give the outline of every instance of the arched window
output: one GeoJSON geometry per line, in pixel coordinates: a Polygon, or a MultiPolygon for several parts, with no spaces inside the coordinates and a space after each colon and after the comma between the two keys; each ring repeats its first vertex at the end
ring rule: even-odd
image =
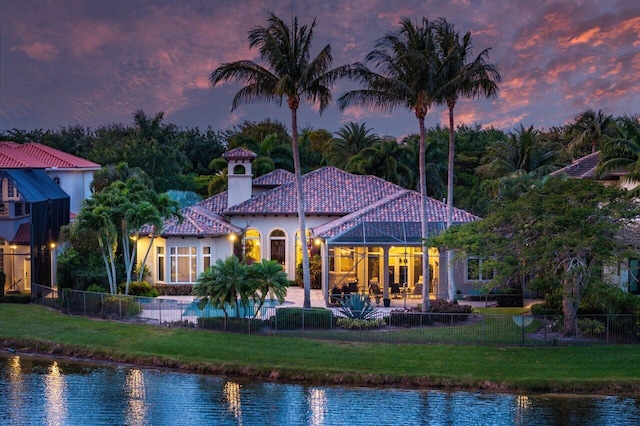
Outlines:
{"type": "Polygon", "coordinates": [[[235,165],[233,169],[233,174],[238,175],[244,175],[246,172],[245,166],[243,165],[237,164],[239,165],[235,165]]]}
{"type": "MultiPolygon", "coordinates": [[[[296,268],[302,261],[302,252],[301,247],[300,230],[296,231],[296,251],[295,249],[296,257],[296,268]]],[[[311,235],[310,231],[307,228],[307,243],[308,247],[312,244],[311,235]]]]}
{"type": "Polygon", "coordinates": [[[258,230],[254,229],[248,229],[245,234],[245,257],[247,261],[252,261],[256,262],[261,260],[260,239],[260,234],[258,230]]]}
{"type": "Polygon", "coordinates": [[[284,231],[279,229],[276,229],[271,232],[269,236],[270,250],[270,259],[278,262],[279,264],[284,265],[286,260],[286,237],[284,231]]]}

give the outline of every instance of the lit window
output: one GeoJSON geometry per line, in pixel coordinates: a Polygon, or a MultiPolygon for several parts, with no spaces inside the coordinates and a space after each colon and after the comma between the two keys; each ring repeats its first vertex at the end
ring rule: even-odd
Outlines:
{"type": "Polygon", "coordinates": [[[170,252],[171,282],[180,283],[192,283],[196,281],[196,261],[197,263],[196,247],[171,247],[170,252]]]}
{"type": "Polygon", "coordinates": [[[163,247],[157,247],[157,279],[160,283],[165,281],[165,248],[163,247]]]}
{"type": "Polygon", "coordinates": [[[276,261],[283,266],[285,264],[286,242],[285,235],[284,231],[280,230],[275,230],[271,232],[269,237],[270,243],[270,259],[276,261]]]}
{"type": "Polygon", "coordinates": [[[245,256],[247,261],[252,261],[256,262],[261,259],[260,242],[260,234],[258,230],[254,229],[248,229],[245,234],[245,256]]]}
{"type": "Polygon", "coordinates": [[[205,271],[211,267],[211,247],[206,246],[208,247],[203,247],[203,270],[205,270],[205,271]]]}

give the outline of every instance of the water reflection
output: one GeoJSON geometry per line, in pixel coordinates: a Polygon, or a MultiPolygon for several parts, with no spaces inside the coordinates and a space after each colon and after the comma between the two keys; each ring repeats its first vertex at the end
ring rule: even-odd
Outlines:
{"type": "Polygon", "coordinates": [[[128,399],[127,403],[126,418],[128,425],[144,425],[147,414],[145,384],[142,370],[133,368],[127,374],[125,380],[126,395],[128,399]]]}
{"type": "Polygon", "coordinates": [[[46,424],[51,425],[60,425],[64,424],[67,414],[67,405],[65,397],[65,379],[57,362],[55,360],[48,368],[48,373],[45,377],[44,382],[46,424]]]}
{"type": "Polygon", "coordinates": [[[398,389],[376,389],[309,386],[278,384],[144,369],[80,364],[5,355],[0,354],[0,425],[83,425],[87,424],[172,425],[212,424],[219,425],[252,425],[256,424],[319,425],[366,424],[385,425],[407,424],[426,425],[517,425],[580,424],[599,425],[640,424],[640,400],[634,398],[543,395],[517,395],[470,392],[417,391],[398,389]]]}

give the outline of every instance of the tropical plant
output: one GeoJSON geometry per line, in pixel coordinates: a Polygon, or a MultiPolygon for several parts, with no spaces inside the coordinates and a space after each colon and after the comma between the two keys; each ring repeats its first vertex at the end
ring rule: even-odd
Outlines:
{"type": "Polygon", "coordinates": [[[250,290],[249,272],[246,266],[240,262],[235,256],[229,256],[225,260],[219,259],[209,268],[202,273],[199,277],[196,285],[194,285],[192,293],[200,309],[204,309],[208,304],[223,311],[226,319],[229,317],[228,308],[235,308],[235,312],[236,318],[240,318],[240,307],[248,307],[250,300],[250,290]]]}
{"type": "MultiPolygon", "coordinates": [[[[341,110],[353,105],[360,105],[390,112],[397,107],[405,107],[414,112],[419,124],[419,182],[421,198],[421,215],[422,219],[421,234],[424,241],[428,237],[427,226],[427,190],[425,158],[425,116],[435,100],[437,79],[435,79],[437,66],[435,45],[433,35],[433,27],[425,17],[420,24],[414,24],[408,19],[401,20],[399,31],[389,33],[377,41],[376,46],[365,58],[365,62],[372,62],[380,72],[375,72],[360,64],[355,67],[351,76],[363,84],[366,88],[351,91],[341,96],[338,100],[341,110]]],[[[425,280],[429,283],[428,250],[423,250],[422,273],[425,280]]],[[[428,311],[430,306],[428,286],[423,287],[423,310],[428,311]]]]}
{"type": "Polygon", "coordinates": [[[371,299],[367,294],[361,293],[353,293],[345,296],[344,300],[339,300],[340,307],[338,309],[339,312],[347,318],[365,320],[374,318],[377,312],[376,308],[372,306],[371,299]]]}
{"type": "Polygon", "coordinates": [[[379,140],[378,136],[371,133],[372,129],[367,129],[365,123],[359,124],[350,121],[336,132],[336,137],[331,139],[327,145],[323,154],[323,157],[328,164],[344,169],[349,159],[374,143],[379,140]]]}
{"type": "MultiPolygon", "coordinates": [[[[449,111],[449,140],[447,186],[447,207],[446,224],[448,229],[452,224],[453,218],[455,132],[454,127],[454,109],[459,98],[477,98],[482,97],[491,98],[497,96],[500,79],[500,75],[495,66],[488,62],[489,49],[484,49],[475,59],[471,60],[472,51],[471,33],[467,32],[462,39],[452,25],[442,18],[435,22],[435,32],[434,37],[439,65],[437,76],[439,83],[437,87],[437,101],[446,103],[449,111]]],[[[447,253],[448,265],[448,292],[449,300],[455,300],[456,290],[453,262],[454,254],[450,249],[447,253]]]]}
{"type": "Polygon", "coordinates": [[[567,148],[574,158],[583,156],[589,153],[593,153],[600,148],[602,144],[608,140],[610,131],[614,121],[610,115],[606,115],[600,110],[596,112],[593,110],[588,110],[575,117],[574,123],[568,126],[568,133],[567,137],[569,141],[567,148]]]}
{"type": "MultiPolygon", "coordinates": [[[[291,27],[273,13],[270,12],[267,26],[256,26],[249,33],[248,37],[251,48],[257,47],[266,67],[249,60],[244,60],[222,64],[210,74],[209,81],[213,87],[224,81],[234,81],[245,85],[235,96],[232,102],[232,111],[242,103],[254,101],[274,101],[280,104],[285,97],[291,113],[291,126],[293,155],[296,183],[299,224],[302,247],[306,247],[306,229],[298,134],[297,113],[301,101],[305,100],[318,105],[320,113],[327,107],[331,99],[331,87],[338,78],[348,75],[350,67],[344,66],[331,70],[332,55],[330,45],[326,45],[317,56],[310,60],[310,48],[316,21],[313,21],[310,27],[306,25],[299,27],[297,18],[293,18],[291,27]]],[[[310,286],[308,253],[303,249],[304,291],[304,308],[310,308],[310,286]]]]}
{"type": "Polygon", "coordinates": [[[626,182],[640,182],[640,122],[638,117],[626,115],[618,118],[613,126],[612,136],[603,143],[600,156],[600,162],[596,169],[596,175],[600,177],[609,172],[619,172],[623,171],[628,172],[620,178],[626,182]]]}
{"type": "Polygon", "coordinates": [[[262,261],[253,263],[249,266],[250,288],[254,300],[258,302],[256,310],[256,315],[260,310],[268,297],[272,299],[275,298],[281,304],[283,303],[286,295],[289,282],[288,278],[281,265],[277,261],[262,259],[262,261]]]}

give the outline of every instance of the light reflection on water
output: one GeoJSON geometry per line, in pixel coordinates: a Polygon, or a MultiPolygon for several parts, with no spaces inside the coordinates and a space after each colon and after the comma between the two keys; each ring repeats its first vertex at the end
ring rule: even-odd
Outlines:
{"type": "Polygon", "coordinates": [[[428,425],[515,425],[582,424],[595,425],[640,424],[640,400],[634,398],[542,395],[518,395],[465,392],[417,391],[398,389],[380,389],[287,385],[145,369],[84,364],[0,354],[0,425],[84,425],[88,424],[131,425],[191,425],[195,424],[218,425],[323,425],[364,424],[387,425],[397,424],[428,425]]]}

